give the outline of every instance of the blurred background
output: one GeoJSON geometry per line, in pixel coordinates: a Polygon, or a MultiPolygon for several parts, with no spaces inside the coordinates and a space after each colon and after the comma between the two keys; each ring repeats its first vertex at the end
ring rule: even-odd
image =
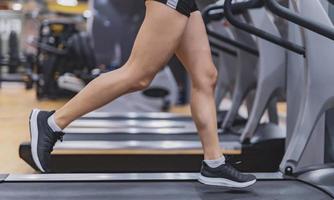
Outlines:
{"type": "MultiPolygon", "coordinates": [[[[19,157],[18,147],[21,143],[29,141],[28,126],[28,116],[32,108],[38,107],[42,109],[53,110],[63,105],[93,79],[103,73],[117,69],[125,63],[130,53],[135,37],[144,17],[145,7],[142,0],[0,0],[0,7],[0,159],[0,173],[31,173],[36,171],[19,157]]],[[[116,113],[123,112],[164,112],[181,114],[186,116],[190,115],[189,101],[190,91],[190,81],[181,63],[174,57],[158,75],[147,90],[127,95],[98,110],[100,112],[116,113]]],[[[217,108],[221,111],[230,107],[232,95],[228,89],[223,94],[220,89],[224,87],[224,82],[217,90],[217,108]]],[[[283,123],[280,125],[285,129],[286,105],[282,100],[277,104],[279,120],[283,123]]],[[[283,38],[287,36],[287,26],[286,21],[274,18],[274,20],[283,38]]],[[[217,1],[213,0],[198,0],[198,4],[201,10],[208,5],[217,1]]],[[[334,8],[325,1],[322,2],[333,20],[334,8]]],[[[248,114],[247,103],[239,109],[240,116],[246,118],[248,114]]],[[[220,66],[223,62],[219,53],[213,51],[216,66],[220,66]]],[[[268,121],[268,116],[264,116],[261,121],[268,121]]],[[[281,3],[287,5],[287,0],[282,0],[281,3]]],[[[219,22],[218,25],[226,25],[226,22],[219,22]]]]}

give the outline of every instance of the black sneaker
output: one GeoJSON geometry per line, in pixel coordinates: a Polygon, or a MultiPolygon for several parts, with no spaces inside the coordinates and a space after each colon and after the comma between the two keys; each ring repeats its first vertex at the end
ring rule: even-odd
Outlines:
{"type": "Polygon", "coordinates": [[[243,174],[241,173],[232,166],[229,164],[224,164],[216,168],[212,168],[210,167],[203,161],[200,175],[198,181],[202,183],[207,185],[222,186],[237,188],[242,188],[247,187],[253,185],[256,181],[256,177],[253,175],[247,174],[243,174]]]}
{"type": "Polygon", "coordinates": [[[41,172],[49,172],[49,164],[51,153],[55,144],[57,140],[61,140],[64,134],[61,132],[53,132],[49,126],[47,122],[48,118],[55,112],[50,112],[38,110],[39,109],[34,109],[30,115],[29,123],[30,127],[31,145],[31,151],[34,163],[38,168],[41,172]]]}

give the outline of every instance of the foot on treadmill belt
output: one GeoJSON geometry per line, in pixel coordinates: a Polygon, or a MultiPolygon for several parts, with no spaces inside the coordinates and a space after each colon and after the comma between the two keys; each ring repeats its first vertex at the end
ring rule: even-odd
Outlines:
{"type": "Polygon", "coordinates": [[[247,187],[253,185],[256,181],[256,177],[253,175],[240,173],[239,171],[229,164],[224,164],[216,168],[210,168],[204,161],[202,165],[201,173],[198,180],[202,183],[208,185],[221,186],[237,188],[242,188],[247,187]]]}
{"type": "Polygon", "coordinates": [[[42,172],[50,172],[48,166],[50,159],[51,153],[55,144],[57,140],[61,140],[64,134],[61,132],[53,132],[51,128],[49,127],[48,122],[48,118],[55,112],[50,112],[38,110],[39,109],[34,109],[30,115],[29,123],[30,127],[31,145],[31,151],[34,162],[38,168],[42,172]]]}

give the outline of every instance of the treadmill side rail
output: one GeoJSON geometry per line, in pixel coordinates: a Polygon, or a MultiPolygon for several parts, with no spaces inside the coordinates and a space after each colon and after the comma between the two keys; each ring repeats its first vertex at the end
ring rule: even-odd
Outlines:
{"type": "Polygon", "coordinates": [[[0,183],[3,182],[8,178],[9,174],[0,174],[0,183]]]}
{"type": "MultiPolygon", "coordinates": [[[[199,173],[115,173],[107,174],[109,173],[94,174],[96,173],[88,174],[81,174],[75,173],[73,174],[11,174],[4,180],[7,182],[55,182],[59,181],[63,182],[84,181],[88,181],[86,182],[93,181],[171,181],[169,180],[178,181],[194,181],[198,179],[199,173]]],[[[260,180],[273,180],[279,179],[283,180],[282,174],[278,172],[276,173],[255,173],[254,175],[260,180]]]]}

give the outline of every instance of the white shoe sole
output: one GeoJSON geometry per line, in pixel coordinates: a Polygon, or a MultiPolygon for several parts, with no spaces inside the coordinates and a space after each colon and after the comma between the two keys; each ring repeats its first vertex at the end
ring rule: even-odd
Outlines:
{"type": "Polygon", "coordinates": [[[34,163],[35,163],[38,168],[41,172],[45,172],[45,171],[42,166],[39,159],[38,154],[37,148],[38,144],[38,127],[37,118],[40,111],[41,110],[35,109],[34,109],[31,114],[30,116],[29,123],[30,127],[31,143],[31,151],[34,163]]]}
{"type": "Polygon", "coordinates": [[[229,187],[236,188],[243,188],[248,187],[256,183],[256,180],[252,180],[252,181],[241,183],[237,182],[222,178],[211,178],[205,177],[201,175],[200,175],[198,179],[198,181],[206,185],[219,186],[229,187]]]}

